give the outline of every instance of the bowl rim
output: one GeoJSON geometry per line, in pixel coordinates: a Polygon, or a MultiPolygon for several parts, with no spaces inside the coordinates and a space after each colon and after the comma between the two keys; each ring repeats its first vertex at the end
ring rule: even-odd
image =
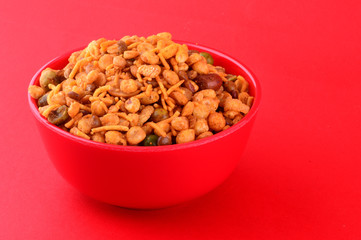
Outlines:
{"type": "MultiPolygon", "coordinates": [[[[254,101],[249,113],[239,122],[231,127],[212,136],[186,143],[160,146],[125,146],[101,143],[86,139],[73,135],[57,126],[52,124],[44,117],[39,112],[36,104],[36,100],[31,97],[28,92],[28,102],[31,110],[36,120],[53,132],[62,136],[72,141],[91,147],[117,151],[136,152],[164,152],[187,149],[197,147],[206,144],[212,143],[237,131],[252,120],[255,116],[259,109],[261,97],[261,88],[258,80],[253,73],[244,64],[232,57],[218,50],[196,43],[191,43],[186,41],[176,40],[172,40],[175,42],[188,45],[191,48],[197,48],[197,50],[205,51],[211,54],[214,54],[231,62],[243,71],[248,77],[255,90],[254,101]]],[[[51,64],[67,56],[74,52],[86,48],[82,47],[67,52],[51,60],[45,64],[35,73],[30,82],[29,86],[33,85],[39,77],[42,71],[51,64]]]]}

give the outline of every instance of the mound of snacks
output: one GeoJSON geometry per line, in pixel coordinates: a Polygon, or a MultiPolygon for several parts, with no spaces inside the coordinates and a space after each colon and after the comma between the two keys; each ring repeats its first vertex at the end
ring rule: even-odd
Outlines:
{"type": "Polygon", "coordinates": [[[90,42],[85,49],[72,53],[69,58],[69,62],[61,71],[48,68],[42,71],[39,82],[40,86],[33,85],[29,87],[29,94],[37,100],[40,114],[54,124],[76,136],[103,143],[122,145],[156,146],[185,143],[211,136],[230,127],[240,121],[249,111],[254,98],[248,94],[248,82],[241,76],[237,76],[227,73],[223,67],[213,65],[213,57],[208,53],[188,49],[188,45],[172,42],[170,33],[165,32],[147,37],[126,36],[118,40],[108,40],[103,38],[90,42]]]}

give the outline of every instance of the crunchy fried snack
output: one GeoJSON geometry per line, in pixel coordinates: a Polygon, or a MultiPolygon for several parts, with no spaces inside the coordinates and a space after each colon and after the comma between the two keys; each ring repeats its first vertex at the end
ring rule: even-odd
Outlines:
{"type": "Polygon", "coordinates": [[[249,83],[241,76],[237,76],[227,73],[223,67],[213,65],[214,60],[209,53],[188,49],[187,45],[173,42],[171,34],[165,32],[147,37],[126,36],[118,40],[108,40],[103,38],[90,42],[85,49],[72,53],[68,60],[68,64],[62,69],[58,70],[47,68],[41,74],[39,81],[39,86],[30,86],[28,90],[31,96],[38,101],[39,112],[52,123],[76,136],[99,142],[120,145],[128,145],[155,146],[184,143],[208,137],[227,129],[240,121],[249,111],[255,98],[249,94],[249,83]]]}

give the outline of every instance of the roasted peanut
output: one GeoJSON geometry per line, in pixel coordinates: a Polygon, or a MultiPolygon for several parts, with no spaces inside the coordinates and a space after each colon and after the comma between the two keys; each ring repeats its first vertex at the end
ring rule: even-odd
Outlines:
{"type": "Polygon", "coordinates": [[[38,86],[33,85],[29,87],[28,91],[31,97],[37,99],[38,99],[43,95],[44,95],[45,92],[44,89],[38,86]]]}
{"type": "Polygon", "coordinates": [[[189,128],[189,122],[187,118],[185,117],[178,117],[174,118],[171,122],[171,125],[174,129],[178,131],[185,130],[189,128]]]}
{"type": "Polygon", "coordinates": [[[173,98],[176,102],[178,105],[182,105],[182,106],[188,103],[189,99],[185,96],[186,95],[179,92],[173,91],[169,96],[173,98]]]}
{"type": "Polygon", "coordinates": [[[194,103],[190,101],[184,106],[184,109],[183,107],[182,111],[181,115],[186,117],[187,116],[191,115],[193,113],[194,107],[194,103]]]}
{"type": "Polygon", "coordinates": [[[206,61],[205,60],[201,60],[197,62],[192,65],[192,69],[196,71],[199,74],[208,74],[209,72],[208,66],[206,61]]]}
{"type": "Polygon", "coordinates": [[[139,57],[139,52],[137,51],[124,51],[123,56],[124,59],[133,59],[137,57],[138,55],[139,57]]]}
{"type": "Polygon", "coordinates": [[[214,133],[207,131],[209,132],[200,133],[202,134],[198,135],[197,140],[212,136],[213,134],[214,133]]]}
{"type": "Polygon", "coordinates": [[[138,98],[132,97],[128,99],[125,103],[125,108],[126,108],[128,112],[134,113],[138,111],[140,107],[140,102],[138,98]]]}
{"type": "Polygon", "coordinates": [[[177,74],[177,73],[173,72],[175,71],[169,70],[164,70],[163,72],[163,76],[166,81],[171,85],[173,85],[179,82],[179,78],[177,74]]]}
{"type": "Polygon", "coordinates": [[[202,60],[202,56],[197,53],[193,53],[195,54],[191,54],[186,61],[186,62],[189,66],[197,62],[202,60]]]}
{"type": "Polygon", "coordinates": [[[142,53],[140,57],[141,57],[142,61],[146,62],[145,63],[151,64],[155,65],[153,64],[158,64],[159,60],[159,57],[152,51],[147,51],[143,53],[142,53]]]}
{"type": "Polygon", "coordinates": [[[147,105],[152,104],[158,101],[159,99],[159,94],[157,92],[153,91],[152,91],[150,95],[151,96],[145,96],[140,99],[140,101],[142,104],[147,105]]]}
{"type": "Polygon", "coordinates": [[[209,131],[209,127],[206,119],[198,119],[196,122],[194,127],[195,133],[197,136],[202,133],[209,131]]]}
{"type": "Polygon", "coordinates": [[[188,49],[187,45],[183,44],[184,45],[179,45],[178,50],[176,54],[176,61],[179,63],[184,63],[188,58],[188,49]]]}
{"type": "Polygon", "coordinates": [[[98,127],[102,124],[101,123],[98,117],[93,115],[90,115],[90,114],[81,118],[78,123],[78,129],[87,134],[89,134],[91,129],[97,127],[98,127]]]}
{"type": "Polygon", "coordinates": [[[248,113],[248,112],[250,108],[248,105],[242,103],[240,100],[236,99],[230,99],[226,100],[224,108],[225,111],[232,111],[241,112],[245,114],[248,113]]]}
{"type": "Polygon", "coordinates": [[[166,60],[167,59],[168,59],[172,57],[176,54],[178,49],[178,45],[176,44],[172,44],[160,50],[160,52],[166,60]]]}
{"type": "Polygon", "coordinates": [[[201,90],[208,89],[212,89],[216,91],[221,87],[223,82],[221,77],[217,74],[215,73],[211,73],[207,74],[199,74],[195,80],[201,90]]]}

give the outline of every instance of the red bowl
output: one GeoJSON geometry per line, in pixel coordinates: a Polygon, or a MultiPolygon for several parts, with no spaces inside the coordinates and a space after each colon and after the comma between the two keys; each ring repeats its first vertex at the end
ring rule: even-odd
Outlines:
{"type": "MultiPolygon", "coordinates": [[[[74,187],[86,195],[103,202],[129,208],[148,209],[165,207],[181,203],[203,195],[221,184],[232,172],[241,158],[251,131],[259,107],[261,95],[259,83],[254,76],[245,66],[229,56],[213,49],[185,42],[180,43],[185,43],[192,49],[208,52],[213,56],[215,65],[223,66],[229,73],[242,75],[250,84],[250,94],[256,98],[249,113],[237,124],[226,130],[204,139],[188,143],[165,146],[150,147],[138,146],[119,146],[91,141],[73,135],[48,122],[46,118],[40,115],[35,100],[28,95],[30,108],[36,120],[37,126],[49,156],[59,173],[74,187]]],[[[72,51],[56,58],[43,66],[32,78],[30,85],[39,84],[39,77],[42,70],[48,67],[59,70],[65,66],[72,51]]]]}

